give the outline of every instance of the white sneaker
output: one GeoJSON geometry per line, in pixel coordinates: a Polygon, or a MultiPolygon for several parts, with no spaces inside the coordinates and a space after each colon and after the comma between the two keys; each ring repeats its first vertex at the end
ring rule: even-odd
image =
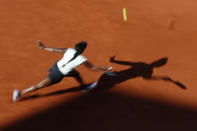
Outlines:
{"type": "Polygon", "coordinates": [[[89,85],[90,86],[84,87],[86,88],[82,90],[82,92],[86,92],[90,91],[97,86],[97,84],[99,83],[95,82],[89,85]]]}
{"type": "Polygon", "coordinates": [[[16,102],[20,95],[20,91],[16,89],[15,89],[13,93],[13,102],[16,102]]]}

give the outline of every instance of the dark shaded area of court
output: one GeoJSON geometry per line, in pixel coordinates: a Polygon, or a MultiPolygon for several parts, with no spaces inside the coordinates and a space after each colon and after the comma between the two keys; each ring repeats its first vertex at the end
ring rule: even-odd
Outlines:
{"type": "Polygon", "coordinates": [[[78,131],[76,130],[85,131],[111,131],[109,130],[118,131],[143,131],[147,130],[152,131],[196,131],[197,129],[196,125],[197,117],[197,112],[194,112],[172,107],[165,105],[154,103],[146,100],[138,99],[113,92],[107,91],[102,92],[98,92],[88,93],[81,96],[67,103],[62,102],[61,104],[54,107],[38,114],[17,122],[1,130],[6,131],[56,131],[54,130],[61,131],[65,130],[72,131],[78,131]]]}

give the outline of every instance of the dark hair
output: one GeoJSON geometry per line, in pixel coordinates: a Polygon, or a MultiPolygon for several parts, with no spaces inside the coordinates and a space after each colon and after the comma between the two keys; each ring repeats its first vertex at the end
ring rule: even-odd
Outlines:
{"type": "Polygon", "coordinates": [[[84,53],[82,52],[86,49],[87,45],[87,42],[85,41],[83,41],[75,45],[75,49],[76,49],[78,55],[82,53],[84,53]]]}
{"type": "Polygon", "coordinates": [[[73,57],[68,63],[75,59],[76,57],[83,53],[83,52],[86,48],[87,46],[87,42],[83,41],[75,45],[75,50],[77,51],[74,55],[73,57]]]}

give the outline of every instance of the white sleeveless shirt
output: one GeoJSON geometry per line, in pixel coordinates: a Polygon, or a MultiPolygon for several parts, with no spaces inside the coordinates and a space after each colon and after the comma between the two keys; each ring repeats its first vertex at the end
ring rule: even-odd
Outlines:
{"type": "Polygon", "coordinates": [[[77,56],[76,58],[71,61],[70,61],[74,56],[76,52],[76,50],[72,48],[68,48],[66,52],[64,54],[63,58],[57,62],[57,67],[58,67],[60,72],[64,75],[66,75],[72,71],[74,69],[83,63],[87,61],[87,58],[81,55],[77,56]]]}

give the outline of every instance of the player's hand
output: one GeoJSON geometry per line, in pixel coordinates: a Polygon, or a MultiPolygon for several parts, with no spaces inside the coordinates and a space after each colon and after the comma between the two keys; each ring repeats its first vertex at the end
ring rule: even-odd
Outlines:
{"type": "Polygon", "coordinates": [[[112,71],[112,67],[102,67],[102,69],[104,72],[108,72],[112,71]]]}
{"type": "Polygon", "coordinates": [[[45,49],[46,48],[43,43],[42,43],[39,39],[37,43],[38,45],[41,49],[45,49]]]}
{"type": "Polygon", "coordinates": [[[111,56],[113,57],[110,57],[110,62],[114,62],[115,60],[115,56],[111,56]]]}
{"type": "Polygon", "coordinates": [[[106,67],[106,71],[112,71],[112,68],[114,67],[106,67]]]}

